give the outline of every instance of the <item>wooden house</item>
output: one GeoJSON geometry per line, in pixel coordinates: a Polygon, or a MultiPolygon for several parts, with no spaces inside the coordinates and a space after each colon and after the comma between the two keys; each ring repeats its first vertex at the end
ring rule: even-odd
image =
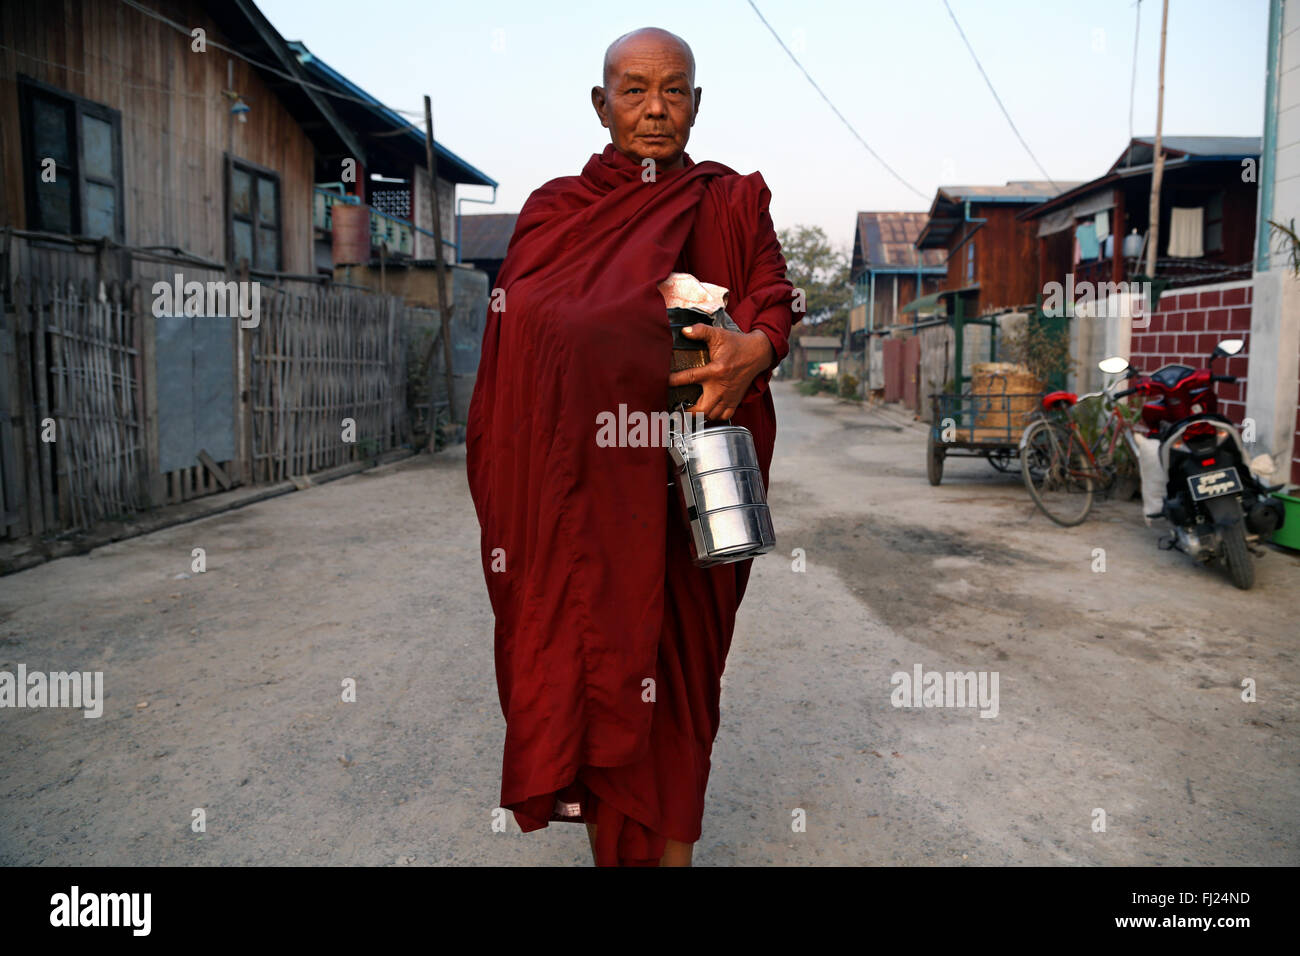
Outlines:
{"type": "MultiPolygon", "coordinates": [[[[1044,314],[1068,327],[1073,364],[1069,382],[1080,391],[1094,390],[1103,383],[1096,361],[1120,353],[1148,371],[1172,363],[1199,367],[1218,339],[1249,332],[1251,321],[1251,278],[1257,231],[1257,171],[1262,145],[1259,137],[1171,136],[1162,138],[1165,161],[1160,196],[1154,282],[1146,284],[1154,146],[1151,136],[1132,139],[1105,174],[1020,213],[1020,220],[1033,228],[1038,248],[1036,277],[1044,314]]],[[[1241,382],[1218,389],[1230,414],[1245,415],[1245,385],[1241,382]]],[[[1228,362],[1234,375],[1245,377],[1248,352],[1228,362]]]]}
{"type": "MultiPolygon", "coordinates": [[[[8,0],[0,8],[0,283],[3,317],[0,363],[0,538],[53,533],[247,483],[274,481],[350,462],[413,440],[406,383],[408,325],[432,321],[395,298],[334,283],[327,220],[334,200],[361,212],[363,260],[381,243],[395,262],[433,255],[423,131],[323,65],[300,43],[288,43],[250,0],[86,0],[69,4],[8,0]],[[261,293],[258,321],[181,306],[154,291],[174,283],[224,289],[261,293]],[[39,425],[48,419],[60,439],[42,442],[39,425]],[[339,438],[344,419],[354,424],[359,437],[339,438]]],[[[455,186],[496,183],[435,143],[446,255],[454,262],[455,186]]],[[[458,373],[476,362],[477,342],[452,319],[458,373]]],[[[481,272],[466,288],[486,306],[481,272]]],[[[467,298],[457,315],[483,311],[467,298]]]]}
{"type": "Polygon", "coordinates": [[[1037,250],[1033,227],[1018,218],[1018,214],[1080,184],[1076,182],[1013,181],[1001,186],[945,186],[938,189],[926,222],[915,243],[918,251],[941,250],[946,270],[941,287],[944,292],[962,292],[970,314],[989,314],[1033,304],[1038,291],[1037,250]]]}
{"type": "MultiPolygon", "coordinates": [[[[1159,247],[1156,262],[1156,278],[1165,279],[1169,287],[1185,287],[1249,278],[1255,237],[1258,191],[1252,170],[1260,157],[1260,137],[1164,136],[1165,161],[1160,200],[1159,247]]],[[[1020,219],[1032,225],[1038,248],[1037,287],[1073,275],[1073,283],[1121,282],[1145,270],[1155,143],[1152,137],[1133,138],[1105,174],[1020,212],[1020,219]],[[1132,251],[1124,255],[1125,238],[1132,251]]]]}
{"type": "Polygon", "coordinates": [[[853,305],[847,326],[848,346],[851,351],[861,351],[863,337],[872,331],[886,329],[902,320],[900,308],[917,298],[937,291],[946,274],[943,251],[938,249],[918,250],[915,243],[927,220],[925,212],[858,212],[850,270],[850,279],[854,289],[853,305]]]}

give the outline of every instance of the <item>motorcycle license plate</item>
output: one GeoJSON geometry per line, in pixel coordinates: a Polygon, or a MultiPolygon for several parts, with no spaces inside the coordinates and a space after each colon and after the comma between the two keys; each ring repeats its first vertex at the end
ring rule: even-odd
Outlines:
{"type": "Polygon", "coordinates": [[[1189,477],[1188,481],[1193,499],[1198,501],[1227,494],[1240,493],[1243,489],[1235,466],[1224,469],[1206,472],[1189,477]]]}

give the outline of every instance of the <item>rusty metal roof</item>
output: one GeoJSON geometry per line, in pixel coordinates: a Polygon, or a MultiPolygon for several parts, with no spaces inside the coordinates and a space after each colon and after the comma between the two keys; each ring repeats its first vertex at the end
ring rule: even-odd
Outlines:
{"type": "Polygon", "coordinates": [[[919,253],[914,244],[928,217],[926,212],[858,212],[851,268],[851,274],[856,278],[861,272],[880,267],[898,268],[915,266],[919,264],[923,267],[941,266],[944,261],[943,252],[936,250],[919,253]]]}

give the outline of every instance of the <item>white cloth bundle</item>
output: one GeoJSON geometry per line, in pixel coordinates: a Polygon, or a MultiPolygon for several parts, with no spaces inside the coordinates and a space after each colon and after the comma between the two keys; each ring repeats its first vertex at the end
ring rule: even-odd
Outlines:
{"type": "Polygon", "coordinates": [[[1144,520],[1148,526],[1153,523],[1153,519],[1147,516],[1161,512],[1167,483],[1167,474],[1161,462],[1159,453],[1160,441],[1135,432],[1133,436],[1137,445],[1139,466],[1140,470],[1144,520]]]}
{"type": "Polygon", "coordinates": [[[687,308],[710,315],[725,307],[729,290],[718,285],[700,281],[690,273],[672,273],[664,280],[657,287],[664,299],[667,308],[687,308]]]}

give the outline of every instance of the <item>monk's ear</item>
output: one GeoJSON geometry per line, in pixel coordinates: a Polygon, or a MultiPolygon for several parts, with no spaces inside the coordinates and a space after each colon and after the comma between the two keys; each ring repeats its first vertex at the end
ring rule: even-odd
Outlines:
{"type": "Polygon", "coordinates": [[[609,121],[605,111],[606,107],[606,96],[603,88],[599,86],[593,86],[591,93],[592,103],[604,127],[609,128],[609,121]]]}
{"type": "Polygon", "coordinates": [[[694,108],[691,120],[692,127],[698,114],[702,95],[702,88],[698,87],[694,89],[694,108]]]}

